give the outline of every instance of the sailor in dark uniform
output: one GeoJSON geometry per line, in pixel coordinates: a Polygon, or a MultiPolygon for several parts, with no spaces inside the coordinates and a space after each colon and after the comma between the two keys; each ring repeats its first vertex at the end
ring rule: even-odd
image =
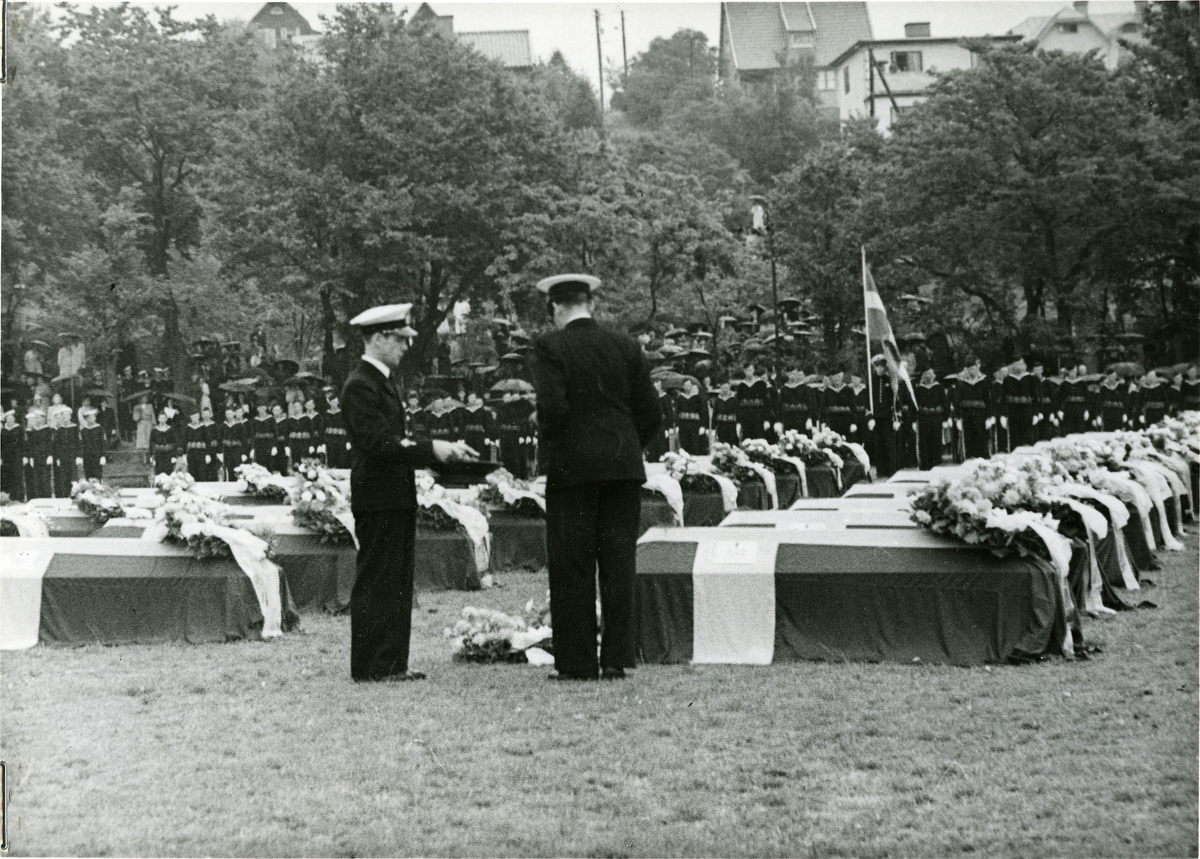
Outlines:
{"type": "Polygon", "coordinates": [[[26,458],[24,442],[24,429],[17,420],[15,410],[9,409],[3,413],[3,425],[0,429],[0,491],[7,493],[12,501],[25,501],[24,481],[26,468],[26,458]]]}
{"type": "Polygon", "coordinates": [[[1101,382],[1094,401],[1093,410],[1095,417],[1094,421],[1096,428],[1107,432],[1111,432],[1128,428],[1131,409],[1131,397],[1129,385],[1115,373],[1110,372],[1101,382]]]}
{"type": "Polygon", "coordinates": [[[980,370],[978,361],[973,361],[959,373],[955,385],[955,397],[954,404],[956,426],[962,440],[962,454],[965,459],[989,457],[988,442],[988,430],[992,427],[991,383],[980,370]]]}
{"type": "Polygon", "coordinates": [[[844,383],[844,374],[840,371],[833,374],[829,379],[823,396],[822,421],[831,430],[845,437],[850,433],[850,425],[854,424],[855,392],[844,383]]]}
{"type": "Polygon", "coordinates": [[[1062,431],[1064,435],[1086,432],[1089,426],[1091,397],[1088,391],[1088,381],[1083,377],[1086,373],[1086,368],[1073,366],[1069,368],[1061,385],[1059,402],[1062,431]]]}
{"type": "Polygon", "coordinates": [[[787,381],[782,387],[780,393],[779,421],[784,431],[792,430],[804,433],[811,433],[817,415],[813,405],[813,390],[806,382],[804,373],[799,370],[788,370],[787,381]]]}
{"type": "Polygon", "coordinates": [[[647,447],[645,452],[646,462],[658,462],[664,454],[672,449],[671,440],[677,429],[677,420],[673,401],[671,395],[664,390],[661,382],[656,379],[653,383],[663,419],[662,423],[647,447]]]}
{"type": "Polygon", "coordinates": [[[46,412],[36,407],[28,412],[26,418],[25,447],[25,458],[28,464],[25,483],[27,499],[52,497],[53,492],[53,461],[54,457],[53,430],[46,425],[46,412]]]}
{"type": "Polygon", "coordinates": [[[1133,414],[1136,421],[1136,428],[1140,429],[1159,423],[1170,411],[1174,392],[1151,370],[1142,379],[1134,399],[1133,414]]]}
{"type": "Polygon", "coordinates": [[[249,460],[245,425],[238,420],[238,410],[231,405],[225,409],[225,422],[219,426],[219,480],[232,481],[237,479],[235,469],[249,460]]]}
{"type": "Polygon", "coordinates": [[[737,410],[740,439],[762,439],[773,440],[773,410],[771,406],[771,391],[765,377],[757,377],[753,363],[746,368],[746,378],[737,388],[738,405],[737,410]]]}
{"type": "Polygon", "coordinates": [[[726,382],[721,384],[716,397],[711,402],[711,421],[716,441],[727,444],[738,445],[738,401],[730,383],[726,382]]]}
{"type": "Polygon", "coordinates": [[[1005,382],[1009,371],[1006,365],[1000,367],[996,370],[990,383],[991,407],[993,412],[992,433],[993,437],[992,442],[993,453],[1005,453],[1010,450],[1007,411],[1005,405],[1005,382]]]}
{"type": "Polygon", "coordinates": [[[272,419],[274,424],[275,440],[271,455],[271,471],[285,476],[289,474],[289,451],[291,420],[285,412],[282,406],[277,402],[272,405],[272,419]]]}
{"type": "Polygon", "coordinates": [[[709,407],[705,396],[699,392],[698,384],[689,377],[674,404],[674,411],[678,428],[679,449],[693,455],[706,455],[709,451],[708,427],[709,423],[709,407]]]}
{"type": "Polygon", "coordinates": [[[173,473],[179,452],[178,435],[176,431],[170,424],[167,414],[163,411],[157,414],[157,425],[151,430],[150,445],[151,461],[155,475],[173,473]]]}
{"type": "Polygon", "coordinates": [[[1037,440],[1036,432],[1039,403],[1039,379],[1026,371],[1026,364],[1023,359],[1019,359],[1010,366],[1010,371],[1004,382],[1005,412],[1009,437],[1010,450],[1023,446],[1031,445],[1037,440]]]}
{"type": "Polygon", "coordinates": [[[362,362],[349,375],[342,392],[346,428],[351,444],[351,502],[357,541],[357,576],[351,595],[351,677],[356,681],[407,680],[423,679],[423,673],[410,671],[408,663],[413,592],[416,492],[414,469],[439,462],[473,459],[475,453],[463,443],[405,439],[405,410],[392,374],[416,332],[407,325],[410,304],[373,308],[352,319],[350,324],[361,330],[365,346],[362,362]]]}
{"type": "Polygon", "coordinates": [[[420,405],[420,399],[416,391],[409,391],[406,398],[406,436],[415,439],[429,439],[428,421],[429,417],[429,411],[420,405]]]}
{"type": "Polygon", "coordinates": [[[55,496],[59,498],[70,497],[71,484],[77,479],[77,475],[82,467],[82,453],[78,427],[71,419],[71,413],[69,409],[59,413],[58,423],[53,432],[54,472],[54,484],[55,496]]]}
{"type": "Polygon", "coordinates": [[[941,463],[943,446],[943,435],[951,420],[949,399],[944,387],[937,379],[933,368],[925,370],[915,390],[918,406],[918,469],[928,470],[941,463]]]}
{"type": "Polygon", "coordinates": [[[467,398],[461,425],[462,439],[466,444],[483,455],[485,459],[496,461],[494,454],[498,445],[496,417],[492,410],[485,406],[477,393],[470,393],[467,398]]]}
{"type": "Polygon", "coordinates": [[[323,446],[327,467],[333,469],[344,469],[350,467],[350,447],[344,421],[344,416],[340,409],[339,395],[334,391],[327,395],[328,407],[323,420],[323,446]]]}
{"type": "Polygon", "coordinates": [[[103,468],[106,463],[105,451],[106,449],[104,428],[97,423],[98,411],[93,407],[84,407],[80,412],[82,423],[79,430],[83,476],[91,480],[101,480],[103,468]]]}
{"type": "Polygon", "coordinates": [[[528,418],[533,409],[530,403],[513,392],[506,392],[497,410],[497,415],[500,457],[505,469],[519,479],[526,479],[529,471],[526,456],[527,447],[523,440],[528,435],[528,418]]]}
{"type": "Polygon", "coordinates": [[[887,477],[894,473],[898,466],[898,457],[896,432],[900,426],[895,411],[895,397],[886,358],[882,355],[876,355],[872,357],[873,378],[870,392],[873,402],[867,421],[870,443],[867,448],[870,460],[878,476],[887,477]]]}
{"type": "Polygon", "coordinates": [[[600,327],[592,317],[592,293],[600,281],[587,275],[566,275],[544,280],[537,286],[546,296],[556,330],[537,339],[533,361],[538,401],[540,463],[546,478],[547,554],[554,633],[555,679],[586,680],[602,676],[616,680],[635,664],[634,584],[641,487],[646,478],[642,452],[660,426],[661,414],[645,354],[633,338],[600,327]],[[596,581],[598,576],[603,623],[599,660],[597,654],[596,581]]]}

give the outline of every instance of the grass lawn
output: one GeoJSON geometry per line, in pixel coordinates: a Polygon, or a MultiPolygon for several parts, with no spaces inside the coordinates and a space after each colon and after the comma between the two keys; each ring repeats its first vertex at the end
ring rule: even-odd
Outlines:
{"type": "Polygon", "coordinates": [[[1088,661],[974,668],[806,663],[766,667],[648,666],[623,683],[547,684],[545,668],[454,664],[442,633],[468,604],[519,613],[528,599],[545,597],[545,577],[527,573],[502,574],[503,589],[425,594],[414,619],[413,666],[431,675],[424,683],[354,685],[348,674],[348,617],[305,616],[302,632],[275,641],[196,646],[42,648],[0,655],[0,757],[8,763],[9,829],[13,854],[168,856],[511,856],[1195,856],[1197,852],[1198,545],[1192,532],[1185,552],[1162,554],[1164,569],[1149,574],[1158,585],[1134,596],[1160,606],[1085,623],[1085,633],[1105,651],[1088,661]]]}

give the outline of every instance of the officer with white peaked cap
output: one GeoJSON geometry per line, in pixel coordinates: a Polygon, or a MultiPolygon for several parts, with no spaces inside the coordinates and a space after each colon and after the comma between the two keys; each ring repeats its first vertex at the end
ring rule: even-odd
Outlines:
{"type": "Polygon", "coordinates": [[[342,390],[341,403],[351,454],[351,505],[358,544],[357,577],[351,596],[351,674],[354,681],[419,680],[425,676],[408,668],[413,593],[416,493],[414,469],[442,462],[475,459],[479,455],[465,443],[406,439],[404,401],[392,375],[416,333],[410,322],[411,304],[390,304],[369,309],[350,320],[363,336],[364,352],[360,365],[351,372],[342,390]]]}
{"type": "Polygon", "coordinates": [[[646,478],[642,451],[661,423],[661,413],[647,358],[637,340],[602,327],[592,317],[592,298],[601,281],[590,274],[565,274],[541,280],[536,287],[546,297],[556,330],[537,339],[533,355],[539,438],[539,456],[546,479],[547,556],[554,628],[555,680],[618,679],[634,664],[633,587],[642,485],[646,478]],[[597,656],[596,582],[598,570],[603,628],[599,660],[597,656]]]}

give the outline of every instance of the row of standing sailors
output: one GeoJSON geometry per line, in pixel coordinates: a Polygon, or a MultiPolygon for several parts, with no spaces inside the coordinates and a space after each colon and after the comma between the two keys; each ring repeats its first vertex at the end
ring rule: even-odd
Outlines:
{"type": "Polygon", "coordinates": [[[724,386],[711,398],[692,387],[673,394],[659,394],[665,424],[647,452],[651,462],[673,447],[699,456],[709,452],[710,438],[732,445],[753,437],[776,441],[779,431],[828,428],[865,447],[882,475],[903,468],[932,468],[948,453],[955,461],[988,456],[1037,441],[1090,430],[1114,430],[1146,427],[1177,411],[1200,408],[1200,382],[1185,378],[1180,389],[1164,384],[1136,386],[1112,376],[1100,381],[1069,377],[1059,383],[1027,373],[1009,375],[1000,380],[966,372],[944,385],[927,373],[914,388],[915,404],[902,387],[896,396],[886,376],[875,376],[871,390],[865,385],[807,383],[793,378],[778,391],[778,406],[765,378],[724,386]]]}
{"type": "Polygon", "coordinates": [[[14,500],[25,500],[33,498],[69,497],[72,483],[81,478],[100,479],[105,462],[106,442],[105,428],[96,423],[93,415],[86,416],[84,426],[73,424],[68,417],[57,426],[46,426],[44,415],[30,413],[24,426],[17,422],[14,412],[5,412],[4,424],[0,430],[0,489],[14,500]]]}
{"type": "Polygon", "coordinates": [[[454,441],[464,441],[486,460],[497,462],[519,479],[529,479],[536,473],[536,429],[533,403],[521,397],[508,396],[493,409],[476,402],[463,406],[444,408],[434,404],[427,408],[415,408],[410,404],[406,416],[408,423],[407,432],[409,436],[454,441]]]}
{"type": "Polygon", "coordinates": [[[310,413],[294,416],[260,414],[251,420],[228,418],[222,424],[194,417],[188,424],[174,427],[161,418],[150,434],[150,456],[155,474],[169,473],[182,466],[198,481],[231,481],[237,479],[235,471],[239,465],[255,463],[282,475],[289,475],[306,459],[318,459],[330,468],[350,468],[350,447],[342,413],[334,408],[323,414],[310,413]]]}

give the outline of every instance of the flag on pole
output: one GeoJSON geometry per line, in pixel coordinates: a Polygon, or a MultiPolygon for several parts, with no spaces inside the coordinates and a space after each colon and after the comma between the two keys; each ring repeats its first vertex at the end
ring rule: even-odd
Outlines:
{"type": "Polygon", "coordinates": [[[915,406],[916,396],[905,364],[901,359],[898,347],[889,322],[886,311],[866,261],[864,246],[862,252],[863,285],[868,353],[883,354],[889,367],[889,375],[894,393],[898,393],[900,382],[903,382],[915,406]]]}

